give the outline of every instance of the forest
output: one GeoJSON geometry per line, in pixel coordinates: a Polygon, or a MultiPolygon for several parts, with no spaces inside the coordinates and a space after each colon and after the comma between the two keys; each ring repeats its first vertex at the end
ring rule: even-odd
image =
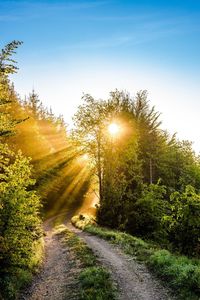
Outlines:
{"type": "Polygon", "coordinates": [[[87,213],[96,217],[96,222],[101,226],[114,229],[159,244],[164,248],[189,258],[199,259],[200,253],[200,157],[194,152],[190,141],[177,139],[176,134],[172,135],[162,128],[161,115],[149,101],[147,90],[138,91],[133,98],[127,91],[115,90],[110,92],[109,98],[105,100],[93,98],[90,94],[83,94],[82,101],[73,118],[73,129],[69,130],[62,115],[56,117],[51,109],[44,106],[34,89],[25,99],[21,99],[10,79],[10,75],[18,71],[17,62],[12,58],[22,42],[14,41],[4,46],[0,54],[0,216],[0,287],[7,299],[15,299],[15,290],[19,289],[26,282],[38,265],[38,253],[42,252],[44,232],[42,225],[43,221],[67,209],[74,212],[84,206],[84,202],[91,189],[97,198],[95,206],[91,199],[87,199],[87,213]]]}

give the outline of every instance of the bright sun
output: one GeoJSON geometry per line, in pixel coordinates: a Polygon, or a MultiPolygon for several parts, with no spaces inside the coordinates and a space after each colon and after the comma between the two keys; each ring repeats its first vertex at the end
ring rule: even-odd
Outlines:
{"type": "Polygon", "coordinates": [[[88,161],[89,157],[87,153],[86,153],[82,155],[82,159],[86,161],[87,159],[88,161]]]}
{"type": "Polygon", "coordinates": [[[108,126],[108,130],[111,135],[116,135],[119,131],[119,127],[116,123],[112,123],[108,126]]]}

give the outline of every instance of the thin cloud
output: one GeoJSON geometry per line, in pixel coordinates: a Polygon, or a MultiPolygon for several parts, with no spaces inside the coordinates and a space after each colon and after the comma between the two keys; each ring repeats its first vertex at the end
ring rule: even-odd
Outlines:
{"type": "Polygon", "coordinates": [[[189,33],[193,31],[200,31],[199,27],[194,26],[190,24],[189,19],[186,23],[184,18],[176,19],[160,20],[141,22],[136,23],[128,30],[124,29],[123,32],[119,32],[114,34],[109,34],[109,31],[106,37],[95,39],[91,39],[87,41],[83,40],[73,44],[65,46],[60,48],[61,50],[66,49],[84,49],[88,48],[89,49],[108,48],[124,46],[132,46],[147,43],[161,39],[178,35],[189,33]]]}

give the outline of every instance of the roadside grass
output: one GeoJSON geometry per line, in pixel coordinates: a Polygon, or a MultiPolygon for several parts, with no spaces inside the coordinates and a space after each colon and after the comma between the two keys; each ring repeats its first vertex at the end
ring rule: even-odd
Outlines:
{"type": "MultiPolygon", "coordinates": [[[[171,288],[172,291],[176,298],[182,300],[200,300],[200,260],[196,259],[192,259],[185,256],[170,253],[169,251],[159,248],[158,245],[148,242],[146,242],[139,238],[132,236],[129,234],[109,229],[94,225],[95,224],[90,225],[88,220],[90,216],[87,216],[87,225],[79,227],[78,216],[72,218],[72,223],[73,225],[90,233],[96,235],[117,245],[127,254],[131,255],[136,259],[143,262],[162,280],[164,284],[171,288]]],[[[81,219],[85,218],[81,215],[81,219]]]]}
{"type": "Polygon", "coordinates": [[[32,272],[37,273],[40,268],[42,264],[44,256],[44,238],[42,237],[37,241],[33,243],[33,255],[31,261],[30,259],[29,267],[32,272]]]}
{"type": "Polygon", "coordinates": [[[84,228],[88,225],[96,224],[96,222],[95,218],[89,215],[83,214],[79,214],[81,215],[76,215],[71,218],[71,223],[74,225],[78,228],[82,230],[84,230],[84,228]]]}
{"type": "Polygon", "coordinates": [[[110,274],[105,269],[105,268],[98,266],[99,267],[95,266],[93,267],[89,267],[82,271],[79,277],[79,278],[81,285],[81,290],[80,299],[85,300],[112,300],[116,299],[114,291],[110,281],[110,274]]]}
{"type": "Polygon", "coordinates": [[[154,246],[149,243],[146,242],[141,239],[122,232],[117,231],[104,228],[97,226],[92,225],[88,225],[83,229],[86,231],[90,233],[98,236],[104,239],[109,241],[114,244],[118,245],[125,253],[130,255],[136,258],[140,261],[146,261],[151,254],[153,254],[154,250],[154,246]]]}
{"type": "Polygon", "coordinates": [[[78,283],[80,288],[79,293],[79,299],[82,300],[116,300],[116,290],[114,287],[110,278],[110,275],[106,268],[102,267],[98,261],[90,248],[88,248],[85,242],[75,234],[69,230],[64,226],[60,226],[56,228],[56,234],[62,234],[64,237],[64,242],[75,256],[76,260],[79,261],[79,266],[80,272],[78,278],[78,283]]]}
{"type": "Polygon", "coordinates": [[[165,250],[157,250],[149,257],[148,262],[149,267],[162,279],[166,281],[170,287],[174,290],[179,297],[181,299],[196,300],[200,300],[200,260],[190,259],[185,256],[172,255],[169,251],[165,250]]]}
{"type": "Polygon", "coordinates": [[[33,277],[33,274],[37,273],[42,264],[44,252],[44,241],[41,237],[38,241],[33,243],[32,256],[26,269],[21,267],[15,267],[13,266],[9,268],[3,278],[0,279],[0,284],[3,288],[2,295],[0,290],[0,299],[10,299],[8,300],[16,299],[18,296],[19,292],[31,282],[33,277]]]}

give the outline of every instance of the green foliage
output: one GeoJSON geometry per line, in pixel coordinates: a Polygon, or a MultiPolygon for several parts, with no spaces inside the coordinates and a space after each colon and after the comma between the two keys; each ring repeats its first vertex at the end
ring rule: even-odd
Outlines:
{"type": "Polygon", "coordinates": [[[81,294],[80,299],[85,300],[92,300],[94,299],[99,300],[116,299],[113,290],[113,288],[109,279],[110,275],[104,268],[100,267],[91,267],[81,272],[81,273],[79,278],[81,286],[81,294]]]}
{"type": "Polygon", "coordinates": [[[19,111],[20,105],[13,86],[9,83],[8,75],[17,72],[16,62],[12,58],[14,51],[22,42],[14,41],[3,48],[0,54],[0,151],[0,247],[0,287],[2,292],[2,296],[6,299],[15,299],[20,288],[32,279],[32,274],[41,262],[41,258],[43,253],[42,242],[42,235],[41,222],[39,212],[41,206],[39,198],[35,192],[31,190],[36,180],[31,179],[32,168],[30,164],[30,159],[23,156],[21,151],[16,150],[16,153],[10,150],[10,148],[6,143],[15,133],[15,129],[16,125],[22,122],[25,118],[15,118],[19,111]]]}
{"type": "MultiPolygon", "coordinates": [[[[9,145],[16,150],[21,149],[22,153],[27,156],[32,158],[33,170],[33,174],[36,179],[36,183],[34,187],[37,190],[43,204],[43,211],[45,215],[54,214],[62,209],[72,207],[73,205],[77,207],[82,203],[83,195],[87,192],[90,176],[89,171],[86,179],[81,181],[79,185],[72,185],[72,182],[77,179],[84,165],[78,164],[76,159],[78,155],[77,148],[73,146],[71,138],[67,134],[66,126],[63,120],[62,116],[57,117],[51,111],[44,107],[35,91],[32,92],[24,101],[20,101],[19,114],[22,113],[22,117],[28,117],[28,121],[22,123],[17,126],[17,134],[8,140],[9,145]]],[[[15,107],[11,109],[15,112],[15,107]]]]}
{"type": "Polygon", "coordinates": [[[127,224],[127,219],[133,202],[136,198],[141,186],[142,182],[141,167],[141,163],[139,159],[137,154],[138,146],[134,135],[131,137],[129,133],[128,136],[122,137],[123,141],[119,144],[117,141],[110,144],[110,148],[115,147],[114,149],[109,150],[109,142],[107,151],[104,156],[104,165],[103,188],[103,195],[100,206],[98,210],[98,222],[107,226],[115,228],[125,229],[127,224]]]}
{"type": "Polygon", "coordinates": [[[191,254],[200,256],[200,195],[196,193],[194,188],[191,186],[186,186],[185,191],[181,192],[175,192],[171,195],[170,199],[170,203],[171,215],[166,216],[165,220],[167,223],[169,229],[170,239],[179,249],[182,252],[186,254],[191,254]]]}
{"type": "Polygon", "coordinates": [[[161,278],[167,282],[169,286],[173,288],[178,294],[180,299],[188,299],[195,300],[199,299],[200,295],[200,262],[196,260],[196,261],[183,256],[178,256],[172,255],[169,251],[165,250],[159,250],[154,253],[150,256],[148,264],[161,278]]]}
{"type": "Polygon", "coordinates": [[[182,252],[191,255],[199,255],[199,198],[198,194],[200,190],[200,161],[192,149],[191,143],[186,141],[179,142],[174,134],[171,138],[168,133],[160,129],[160,114],[149,103],[146,91],[139,91],[133,99],[125,92],[116,90],[110,93],[110,97],[107,101],[97,100],[88,95],[83,98],[84,102],[80,107],[75,117],[76,132],[80,142],[93,159],[94,173],[98,175],[100,200],[97,212],[97,220],[99,224],[113,228],[124,230],[137,235],[147,237],[166,244],[170,242],[182,252]],[[186,204],[183,198],[172,195],[182,195],[187,185],[192,185],[197,192],[197,194],[190,197],[186,204]],[[119,124],[121,130],[117,136],[109,136],[107,126],[113,122],[119,124]],[[173,198],[176,203],[176,208],[173,208],[173,198]]]}
{"type": "Polygon", "coordinates": [[[15,270],[4,275],[0,282],[2,295],[0,293],[0,296],[2,296],[2,299],[6,299],[13,300],[17,299],[18,295],[18,291],[25,286],[30,283],[33,277],[31,272],[29,271],[31,270],[26,270],[19,268],[15,268],[15,270]]]}
{"type": "Polygon", "coordinates": [[[140,236],[144,236],[147,238],[164,238],[164,230],[162,220],[166,213],[167,207],[167,203],[164,198],[166,193],[166,187],[159,184],[144,185],[142,190],[141,197],[134,203],[132,211],[129,216],[129,220],[127,225],[127,229],[131,232],[135,234],[140,236]]]}
{"type": "Polygon", "coordinates": [[[72,251],[74,252],[78,259],[80,259],[83,266],[84,267],[90,267],[96,264],[96,258],[93,253],[91,249],[89,249],[85,243],[76,235],[68,230],[66,230],[65,233],[65,241],[72,251]]]}
{"type": "Polygon", "coordinates": [[[150,183],[155,182],[159,179],[156,173],[157,163],[159,159],[161,149],[166,142],[165,137],[162,132],[160,128],[161,122],[159,119],[160,117],[160,113],[156,111],[154,106],[150,107],[148,99],[147,100],[148,95],[147,91],[139,91],[133,100],[129,99],[132,101],[132,117],[134,120],[137,131],[138,131],[139,157],[142,161],[142,165],[143,181],[146,183],[150,183]]]}
{"type": "Polygon", "coordinates": [[[105,142],[104,139],[105,128],[106,110],[106,102],[100,100],[98,101],[89,95],[87,93],[83,98],[84,103],[78,107],[78,110],[74,117],[75,129],[73,132],[73,137],[76,143],[79,147],[81,152],[89,154],[91,158],[92,166],[94,166],[94,173],[97,174],[98,179],[99,183],[99,196],[102,200],[103,193],[102,188],[103,190],[103,182],[102,184],[103,176],[103,155],[105,142]]]}
{"type": "Polygon", "coordinates": [[[138,259],[139,260],[143,261],[147,261],[149,256],[153,253],[153,248],[154,250],[155,246],[150,244],[151,243],[147,243],[141,239],[125,233],[119,231],[115,231],[97,226],[95,226],[89,225],[91,226],[86,226],[84,230],[92,234],[94,234],[113,243],[114,244],[118,245],[126,253],[132,255],[138,259]]]}
{"type": "MultiPolygon", "coordinates": [[[[21,101],[16,94],[14,88],[10,83],[8,75],[17,72],[16,62],[12,57],[21,42],[13,41],[4,47],[0,53],[0,137],[2,144],[0,150],[0,190],[1,194],[0,213],[1,246],[0,259],[3,263],[1,272],[7,272],[5,283],[9,291],[9,295],[14,294],[15,284],[9,284],[9,278],[16,277],[36,265],[41,254],[31,262],[32,245],[37,245],[41,232],[39,213],[40,205],[38,197],[33,190],[33,185],[39,192],[47,210],[51,210],[52,214],[67,206],[75,203],[76,207],[80,205],[84,195],[90,186],[91,174],[97,175],[99,186],[99,197],[100,201],[97,212],[98,223],[108,226],[166,243],[170,242],[177,249],[183,253],[195,256],[200,255],[200,203],[200,160],[193,151],[191,143],[187,141],[178,141],[175,135],[170,137],[168,133],[160,129],[160,114],[149,103],[146,91],[139,91],[133,99],[128,93],[116,90],[111,92],[108,100],[95,100],[91,95],[84,95],[83,104],[79,107],[74,119],[76,127],[71,137],[66,136],[66,127],[62,116],[56,117],[51,110],[44,107],[37,94],[33,91],[26,100],[21,101]],[[121,129],[118,136],[110,136],[107,127],[112,122],[118,123],[121,129]],[[88,153],[91,160],[87,168],[77,162],[76,158],[83,153],[88,153]],[[31,168],[28,160],[24,155],[30,156],[34,165],[34,171],[37,178],[37,185],[31,178],[31,168]],[[16,155],[8,149],[14,149],[16,155]]],[[[74,222],[83,228],[86,224],[90,223],[90,219],[78,217],[74,222]]],[[[115,241],[120,237],[110,234],[115,241]]],[[[127,245],[133,243],[128,240],[127,245]]],[[[125,241],[125,235],[121,240],[125,241]]]]}
{"type": "Polygon", "coordinates": [[[159,160],[159,165],[158,174],[161,179],[162,177],[162,182],[166,185],[167,189],[168,196],[175,191],[183,191],[186,185],[191,185],[195,187],[200,192],[200,166],[199,157],[197,157],[192,149],[192,143],[187,141],[181,141],[183,142],[177,141],[174,137],[164,149],[163,148],[162,154],[159,160]]]}
{"type": "Polygon", "coordinates": [[[96,222],[94,218],[88,215],[84,214],[80,214],[80,215],[73,216],[71,219],[71,223],[75,226],[80,229],[84,229],[85,227],[86,226],[90,224],[95,224],[96,222]]]}
{"type": "Polygon", "coordinates": [[[16,299],[18,296],[18,292],[24,287],[28,285],[32,281],[33,277],[33,273],[34,273],[41,267],[44,253],[44,245],[43,240],[42,238],[38,240],[33,242],[32,256],[30,258],[29,264],[28,268],[13,267],[7,270],[7,271],[3,276],[0,281],[1,290],[2,294],[0,292],[0,296],[4,299],[3,296],[7,299],[16,299]]]}
{"type": "Polygon", "coordinates": [[[17,41],[15,40],[5,46],[1,51],[0,54],[0,75],[5,74],[5,75],[14,73],[16,72],[18,68],[16,66],[16,61],[12,59],[13,54],[16,54],[15,49],[17,49],[19,45],[23,44],[22,43],[21,41],[17,41]]]}
{"type": "Polygon", "coordinates": [[[16,72],[18,68],[16,66],[16,61],[12,59],[12,55],[16,52],[14,50],[20,45],[23,43],[19,41],[13,41],[5,46],[1,51],[0,54],[0,138],[2,137],[9,136],[13,134],[15,125],[21,122],[21,120],[17,119],[11,117],[9,113],[9,107],[13,100],[14,90],[12,89],[14,88],[9,85],[8,75],[16,72]]]}
{"type": "Polygon", "coordinates": [[[1,196],[0,209],[0,245],[1,251],[0,255],[1,273],[1,277],[4,276],[5,280],[1,281],[1,285],[6,291],[10,290],[9,285],[9,278],[21,276],[19,274],[25,274],[31,267],[33,255],[33,244],[40,239],[42,235],[41,222],[39,215],[40,203],[39,199],[35,192],[30,190],[30,186],[34,184],[35,180],[31,179],[31,169],[28,158],[23,157],[20,151],[15,155],[5,144],[1,144],[0,149],[0,166],[1,170],[0,175],[0,192],[1,196]]]}
{"type": "Polygon", "coordinates": [[[78,152],[76,148],[72,146],[71,138],[67,136],[66,125],[61,115],[57,117],[53,114],[52,110],[45,107],[34,90],[30,94],[25,100],[20,100],[15,91],[14,87],[10,82],[8,76],[11,73],[17,71],[16,63],[12,58],[15,48],[21,44],[15,41],[5,46],[0,54],[0,58],[2,67],[0,71],[0,138],[3,143],[7,143],[11,149],[16,152],[20,149],[25,156],[32,158],[33,170],[33,175],[37,181],[35,188],[40,195],[42,204],[44,203],[43,209],[45,213],[50,211],[54,213],[64,207],[74,205],[79,206],[83,197],[87,190],[89,182],[89,175],[81,184],[77,192],[75,188],[66,195],[65,193],[67,189],[79,174],[81,172],[82,166],[77,167],[76,157],[78,152]]]}
{"type": "MultiPolygon", "coordinates": [[[[141,239],[119,231],[107,229],[106,228],[94,225],[94,223],[93,218],[90,218],[90,222],[85,223],[85,226],[83,226],[83,223],[80,223],[81,219],[81,215],[78,215],[73,217],[71,221],[72,221],[73,225],[78,228],[86,231],[94,235],[96,235],[113,243],[118,245],[128,254],[135,255],[140,259],[144,259],[151,253],[150,244],[148,244],[141,239]]],[[[86,216],[87,220],[89,220],[89,216],[86,216]]]]}

